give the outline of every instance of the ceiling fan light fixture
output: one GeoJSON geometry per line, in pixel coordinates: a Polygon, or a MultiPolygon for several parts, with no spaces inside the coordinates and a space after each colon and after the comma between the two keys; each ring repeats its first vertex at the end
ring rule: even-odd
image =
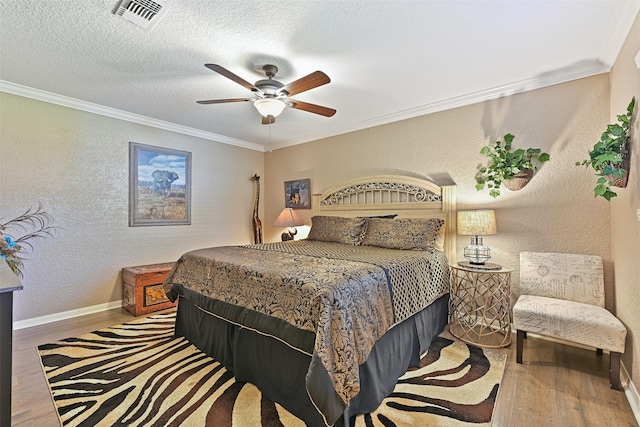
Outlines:
{"type": "Polygon", "coordinates": [[[204,65],[211,70],[237,83],[255,94],[254,98],[217,99],[196,101],[200,104],[214,104],[251,101],[262,117],[262,125],[273,124],[282,111],[287,107],[328,117],[332,117],[337,110],[292,99],[288,96],[302,93],[330,82],[329,77],[321,71],[316,71],[295,81],[285,85],[273,78],[278,71],[275,65],[266,65],[262,68],[268,78],[260,80],[253,84],[221,66],[216,64],[208,63],[204,65]]]}
{"type": "Polygon", "coordinates": [[[269,117],[267,116],[278,117],[282,112],[286,106],[285,102],[279,99],[275,98],[261,98],[254,101],[254,106],[263,117],[269,117]]]}

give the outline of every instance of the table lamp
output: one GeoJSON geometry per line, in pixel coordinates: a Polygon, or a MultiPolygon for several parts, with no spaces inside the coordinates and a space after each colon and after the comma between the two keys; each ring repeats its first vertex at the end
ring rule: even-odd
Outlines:
{"type": "MultiPolygon", "coordinates": [[[[457,228],[458,234],[472,236],[471,243],[464,248],[464,257],[469,260],[470,267],[482,268],[490,258],[490,248],[483,244],[483,236],[496,234],[496,227],[495,212],[492,210],[470,210],[466,211],[458,211],[457,216],[457,228]]],[[[501,267],[490,263],[487,267],[497,267],[501,267]]]]}
{"type": "Polygon", "coordinates": [[[294,237],[297,233],[296,226],[300,226],[304,224],[300,218],[296,213],[294,209],[290,208],[284,208],[279,215],[273,225],[277,227],[289,227],[289,229],[281,234],[282,241],[294,240],[294,237]]]}

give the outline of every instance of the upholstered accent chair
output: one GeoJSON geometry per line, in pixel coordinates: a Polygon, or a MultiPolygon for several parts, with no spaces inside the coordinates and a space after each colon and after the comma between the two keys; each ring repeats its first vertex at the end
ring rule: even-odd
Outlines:
{"type": "Polygon", "coordinates": [[[604,308],[604,284],[602,260],[597,256],[573,254],[522,252],[520,256],[520,296],[513,308],[513,321],[517,334],[516,363],[522,363],[524,341],[527,331],[596,348],[599,355],[606,349],[610,354],[610,387],[616,390],[620,390],[620,358],[625,349],[626,328],[616,317],[604,308]]]}

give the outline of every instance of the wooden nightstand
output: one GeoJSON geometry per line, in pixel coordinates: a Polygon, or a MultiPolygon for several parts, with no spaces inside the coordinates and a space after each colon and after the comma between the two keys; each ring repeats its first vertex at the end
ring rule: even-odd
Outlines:
{"type": "Polygon", "coordinates": [[[173,307],[177,304],[169,301],[166,295],[162,283],[175,264],[171,262],[165,263],[123,268],[122,272],[123,292],[123,299],[122,306],[135,316],[145,315],[155,311],[161,310],[173,307]]]}
{"type": "Polygon", "coordinates": [[[511,339],[510,292],[512,270],[503,268],[492,270],[470,268],[466,266],[450,265],[450,292],[449,315],[449,328],[452,335],[466,342],[486,347],[502,347],[510,345],[511,339]]]}

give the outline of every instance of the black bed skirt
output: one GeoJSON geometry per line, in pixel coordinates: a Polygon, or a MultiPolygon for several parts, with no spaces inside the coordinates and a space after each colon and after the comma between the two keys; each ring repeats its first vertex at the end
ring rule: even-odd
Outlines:
{"type": "MultiPolygon", "coordinates": [[[[326,422],[310,399],[306,389],[305,380],[312,357],[272,337],[227,322],[199,308],[187,298],[181,297],[178,307],[175,332],[177,336],[184,336],[199,349],[220,362],[233,373],[238,381],[252,383],[260,389],[264,396],[278,403],[310,426],[327,426],[326,422]]],[[[370,412],[376,409],[382,400],[392,392],[398,378],[405,373],[408,367],[419,365],[420,357],[428,348],[433,338],[442,332],[447,323],[448,295],[444,295],[422,311],[394,327],[376,342],[368,359],[359,369],[361,392],[352,399],[342,417],[334,426],[348,426],[350,418],[358,414],[370,412]]]]}

